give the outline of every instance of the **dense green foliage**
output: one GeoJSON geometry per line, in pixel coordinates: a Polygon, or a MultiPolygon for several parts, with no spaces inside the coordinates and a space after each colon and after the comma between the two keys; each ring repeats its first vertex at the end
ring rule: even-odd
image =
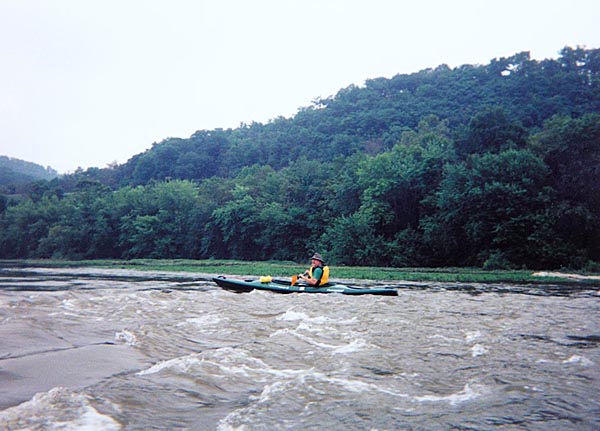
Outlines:
{"type": "Polygon", "coordinates": [[[51,257],[72,258],[203,258],[254,260],[305,260],[310,251],[318,249],[333,263],[355,265],[410,266],[482,266],[488,268],[595,267],[600,258],[600,50],[563,49],[558,60],[531,61],[526,52],[482,66],[441,67],[412,74],[366,81],[365,87],[350,86],[329,99],[319,100],[290,119],[279,118],[266,124],[243,125],[233,130],[199,131],[188,139],[168,139],[122,165],[104,169],[92,169],[40,185],[18,204],[0,203],[0,256],[11,258],[51,257]]]}

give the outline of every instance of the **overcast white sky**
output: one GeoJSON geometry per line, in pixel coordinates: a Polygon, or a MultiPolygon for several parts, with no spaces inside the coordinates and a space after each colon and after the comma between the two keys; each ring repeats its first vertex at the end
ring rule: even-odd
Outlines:
{"type": "Polygon", "coordinates": [[[351,84],[362,85],[366,79],[412,73],[439,65],[486,64],[493,59],[529,50],[533,59],[556,58],[563,46],[600,48],[600,0],[505,0],[501,2],[466,0],[59,0],[0,0],[0,154],[49,165],[61,172],[72,172],[78,167],[103,167],[112,162],[122,163],[167,137],[188,137],[198,129],[237,128],[241,123],[264,122],[279,116],[289,117],[318,97],[328,97],[351,84]]]}

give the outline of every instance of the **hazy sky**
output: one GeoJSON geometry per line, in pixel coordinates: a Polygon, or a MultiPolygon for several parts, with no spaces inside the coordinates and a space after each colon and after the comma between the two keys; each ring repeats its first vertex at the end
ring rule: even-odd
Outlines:
{"type": "Polygon", "coordinates": [[[61,172],[73,171],[78,167],[103,167],[112,162],[122,163],[167,137],[188,137],[198,129],[237,128],[241,123],[264,122],[279,116],[289,117],[318,97],[328,97],[351,84],[362,85],[366,79],[412,73],[439,65],[486,64],[493,59],[529,50],[533,59],[556,58],[563,46],[600,48],[600,0],[505,0],[501,2],[466,0],[29,0],[0,0],[0,154],[49,165],[61,172]]]}

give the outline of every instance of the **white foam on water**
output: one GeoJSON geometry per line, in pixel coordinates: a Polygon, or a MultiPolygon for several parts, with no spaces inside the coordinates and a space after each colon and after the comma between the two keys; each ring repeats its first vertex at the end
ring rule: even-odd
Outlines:
{"type": "MultiPolygon", "coordinates": [[[[293,329],[287,328],[280,329],[269,335],[270,338],[283,335],[290,335],[299,339],[307,343],[307,344],[327,350],[331,350],[333,355],[342,354],[347,354],[352,353],[370,348],[377,348],[362,339],[355,339],[344,345],[335,345],[321,342],[311,336],[306,334],[306,332],[313,333],[320,333],[324,331],[321,329],[317,329],[305,323],[300,323],[297,328],[293,329]]],[[[327,335],[331,335],[334,330],[328,329],[327,331],[327,335]]]]}
{"type": "Polygon", "coordinates": [[[451,394],[447,395],[426,395],[414,397],[415,400],[419,402],[446,402],[451,405],[455,405],[469,401],[473,400],[481,396],[483,391],[483,386],[477,386],[476,389],[472,388],[467,382],[462,390],[456,393],[451,394]]]}
{"type": "Polygon", "coordinates": [[[563,364],[580,364],[584,366],[590,366],[594,365],[594,362],[583,356],[578,355],[574,355],[569,358],[565,360],[562,361],[563,364]]]}
{"type": "Polygon", "coordinates": [[[350,392],[358,393],[371,392],[376,392],[383,393],[394,396],[404,398],[408,397],[408,394],[400,393],[386,389],[372,383],[368,383],[358,380],[354,380],[335,377],[330,377],[323,374],[318,374],[321,380],[327,383],[336,385],[350,392]]]}
{"type": "Polygon", "coordinates": [[[265,375],[273,376],[279,379],[292,379],[298,376],[302,377],[308,374],[312,374],[314,371],[314,369],[285,369],[264,368],[264,369],[254,370],[264,374],[265,375]]]}
{"type": "Polygon", "coordinates": [[[450,338],[444,335],[439,334],[435,334],[433,335],[428,336],[428,339],[439,339],[439,340],[451,343],[462,342],[462,339],[450,338]]]}
{"type": "Polygon", "coordinates": [[[334,349],[333,355],[342,354],[348,354],[368,349],[375,347],[362,339],[355,339],[345,346],[341,346],[334,349]]]}
{"type": "MultiPolygon", "coordinates": [[[[323,332],[323,326],[316,326],[308,322],[299,322],[297,328],[299,330],[303,330],[309,332],[318,333],[323,332]]],[[[328,327],[328,331],[326,331],[330,333],[333,332],[330,328],[331,327],[328,327]]]]}
{"type": "Polygon", "coordinates": [[[372,383],[368,383],[361,380],[337,377],[317,371],[313,368],[308,369],[294,370],[267,370],[267,372],[277,377],[277,379],[264,387],[260,395],[256,399],[259,403],[263,403],[273,399],[277,399],[281,394],[296,390],[299,388],[306,388],[312,385],[321,383],[338,387],[343,391],[360,394],[367,392],[375,392],[382,393],[398,397],[407,398],[407,394],[396,392],[372,383]]]}
{"type": "Polygon", "coordinates": [[[53,313],[49,313],[48,316],[52,317],[56,316],[75,317],[81,317],[80,315],[72,312],[51,312],[53,313]]]}
{"type": "Polygon", "coordinates": [[[198,354],[193,354],[159,362],[156,364],[145,370],[142,370],[135,374],[142,376],[159,373],[163,370],[170,370],[170,371],[186,373],[194,366],[200,363],[202,360],[198,354]]]}
{"type": "Polygon", "coordinates": [[[482,335],[481,331],[477,330],[473,331],[466,331],[465,334],[465,338],[466,342],[470,343],[482,337],[482,335]]]}
{"type": "Polygon", "coordinates": [[[277,317],[277,320],[303,320],[308,318],[308,316],[306,313],[294,311],[293,309],[289,309],[283,314],[277,317]]]}
{"type": "Polygon", "coordinates": [[[31,400],[0,412],[0,429],[12,429],[16,431],[23,431],[33,429],[39,429],[63,431],[117,431],[121,429],[121,425],[110,416],[100,413],[91,405],[87,396],[83,394],[73,392],[63,387],[56,387],[47,392],[36,394],[31,400]]]}
{"type": "Polygon", "coordinates": [[[121,429],[121,426],[111,418],[101,414],[92,407],[88,406],[80,417],[72,421],[64,422],[56,422],[54,428],[62,431],[97,431],[99,430],[106,431],[112,430],[116,431],[121,429]]]}
{"type": "Polygon", "coordinates": [[[77,310],[78,308],[76,304],[76,301],[72,299],[63,299],[61,305],[64,308],[70,310],[77,310]]]}
{"type": "Polygon", "coordinates": [[[194,375],[202,372],[202,367],[212,367],[211,373],[215,373],[215,370],[220,370],[222,375],[240,375],[247,376],[268,370],[269,366],[259,359],[249,356],[247,352],[242,349],[227,347],[225,348],[200,353],[196,353],[159,362],[147,369],[138,372],[137,375],[141,376],[159,373],[165,370],[178,374],[194,375]]]}
{"type": "Polygon", "coordinates": [[[241,425],[237,427],[233,426],[232,426],[228,424],[223,420],[218,424],[217,431],[247,431],[248,429],[245,425],[241,425]]]}
{"type": "Polygon", "coordinates": [[[298,321],[298,320],[315,324],[330,324],[332,323],[340,325],[349,325],[357,323],[357,318],[355,316],[349,319],[333,319],[329,317],[323,316],[311,317],[303,312],[298,312],[292,309],[288,309],[283,315],[277,317],[277,320],[288,321],[298,321]]]}
{"type": "Polygon", "coordinates": [[[474,357],[481,356],[489,352],[488,351],[488,350],[484,345],[480,344],[476,344],[471,347],[472,356],[474,357]]]}
{"type": "Polygon", "coordinates": [[[268,365],[263,361],[251,355],[245,350],[241,348],[227,347],[211,351],[207,351],[205,355],[207,360],[213,358],[221,364],[228,364],[237,365],[242,363],[251,365],[258,368],[268,368],[268,365]]]}
{"type": "Polygon", "coordinates": [[[269,335],[269,337],[273,337],[283,335],[290,335],[295,337],[311,345],[319,347],[324,349],[328,349],[332,350],[337,348],[338,346],[328,344],[320,342],[309,336],[301,332],[301,330],[306,330],[306,328],[301,324],[298,328],[294,329],[285,328],[276,331],[272,334],[269,335]]]}
{"type": "Polygon", "coordinates": [[[135,346],[137,343],[137,338],[132,332],[125,330],[122,331],[118,332],[115,335],[115,340],[117,341],[121,341],[130,346],[135,346]]]}
{"type": "Polygon", "coordinates": [[[374,384],[358,380],[332,376],[315,370],[314,368],[298,370],[265,370],[278,378],[265,385],[259,395],[250,397],[251,404],[231,412],[218,423],[217,431],[238,431],[247,429],[244,424],[239,424],[247,418],[254,416],[255,412],[263,411],[269,409],[271,405],[280,403],[288,397],[290,393],[299,396],[302,400],[307,400],[305,392],[313,392],[319,396],[323,394],[323,387],[333,390],[337,393],[349,393],[361,395],[367,392],[376,392],[407,399],[409,395],[392,391],[374,384]],[[337,390],[331,388],[331,386],[338,388],[337,390]]]}
{"type": "Polygon", "coordinates": [[[567,359],[561,360],[563,361],[544,358],[537,359],[535,363],[542,364],[556,364],[573,365],[592,366],[596,364],[593,361],[583,356],[579,355],[573,355],[567,359]]]}
{"type": "Polygon", "coordinates": [[[176,327],[189,326],[194,326],[199,328],[203,328],[207,326],[217,325],[222,322],[222,318],[216,315],[208,314],[202,316],[193,318],[189,318],[184,321],[177,324],[176,327]]]}
{"type": "Polygon", "coordinates": [[[295,330],[292,330],[288,328],[282,328],[284,329],[279,329],[274,332],[270,334],[269,333],[269,338],[271,338],[284,335],[291,334],[295,330]]]}

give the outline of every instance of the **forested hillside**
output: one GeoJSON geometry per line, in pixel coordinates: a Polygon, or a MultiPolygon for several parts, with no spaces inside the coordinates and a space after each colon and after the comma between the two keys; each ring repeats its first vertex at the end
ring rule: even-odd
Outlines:
{"type": "Polygon", "coordinates": [[[15,193],[22,186],[37,180],[49,180],[57,177],[58,173],[53,169],[49,167],[45,168],[37,164],[5,156],[0,156],[0,193],[15,193]]]}
{"type": "Polygon", "coordinates": [[[423,118],[430,115],[446,120],[453,140],[463,140],[465,129],[472,117],[492,107],[500,107],[510,122],[517,124],[531,132],[540,130],[546,120],[557,114],[576,118],[585,113],[600,112],[600,91],[597,81],[600,65],[600,51],[564,48],[557,60],[532,61],[527,53],[520,53],[511,57],[492,60],[488,65],[466,65],[453,69],[444,65],[407,75],[367,80],[363,87],[351,86],[341,90],[333,97],[315,100],[311,106],[302,109],[292,118],[277,118],[266,124],[255,123],[230,130],[200,130],[187,139],[172,138],[155,145],[147,151],[134,157],[118,169],[119,185],[145,184],[150,180],[161,180],[165,178],[197,180],[214,176],[233,177],[245,166],[264,163],[278,170],[303,157],[312,160],[330,161],[360,152],[375,154],[389,150],[400,140],[404,131],[414,129],[423,118]]]}
{"type": "Polygon", "coordinates": [[[290,118],[277,118],[266,124],[255,123],[228,130],[199,131],[187,139],[169,138],[123,164],[106,169],[91,169],[45,183],[18,204],[5,201],[0,208],[0,256],[7,257],[133,258],[137,257],[188,258],[285,259],[304,260],[312,250],[320,250],[331,263],[356,265],[525,267],[534,268],[597,268],[600,261],[600,49],[564,48],[557,60],[532,61],[527,52],[492,61],[486,65],[467,65],[452,69],[444,65],[413,74],[369,80],[361,87],[351,86],[326,99],[319,99],[290,118]]]}

